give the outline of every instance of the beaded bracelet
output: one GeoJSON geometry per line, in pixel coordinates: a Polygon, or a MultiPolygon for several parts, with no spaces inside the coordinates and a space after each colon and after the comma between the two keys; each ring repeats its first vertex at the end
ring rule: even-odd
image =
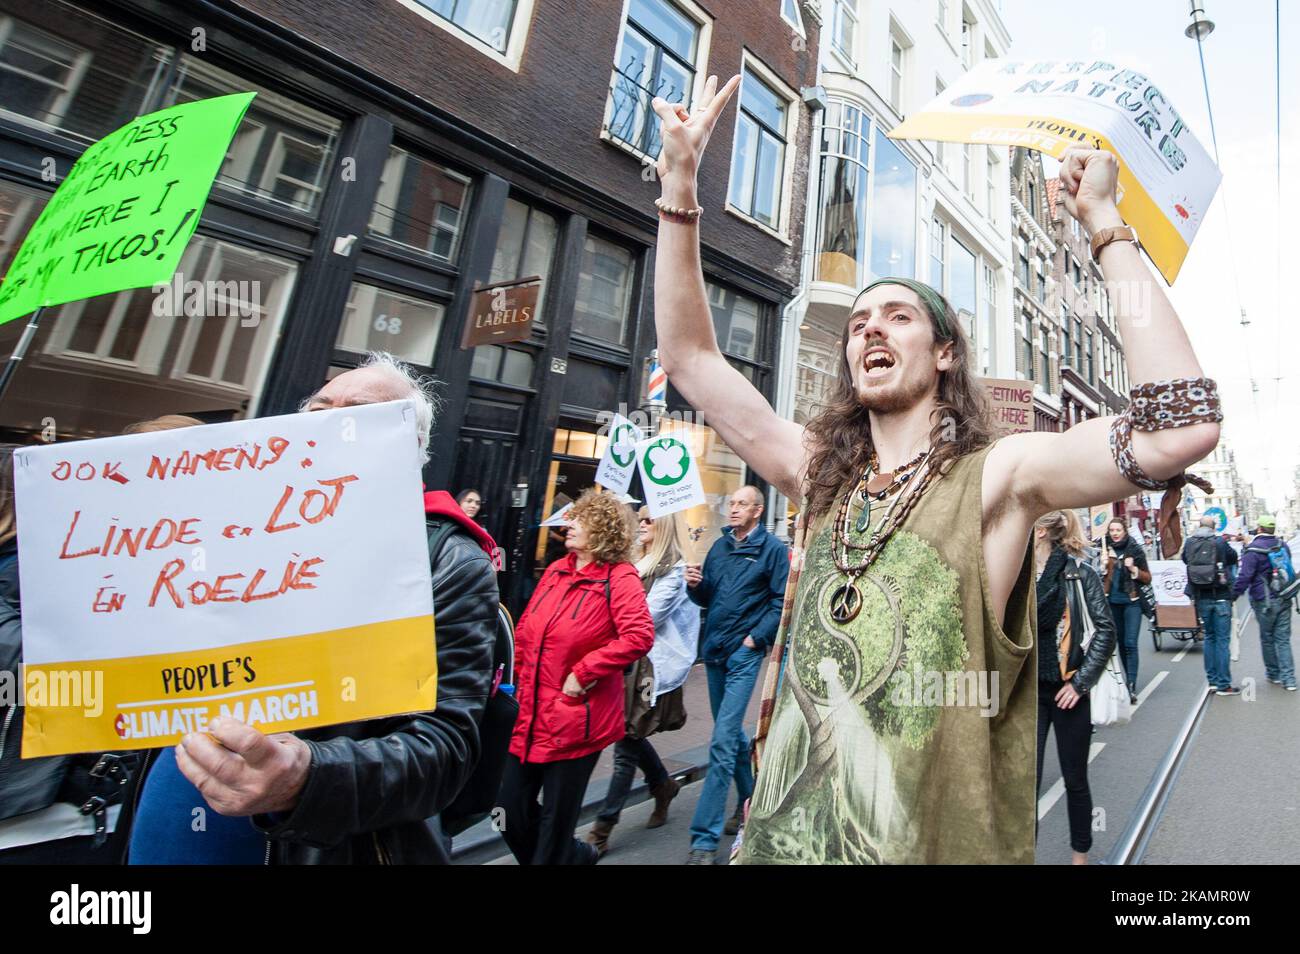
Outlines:
{"type": "Polygon", "coordinates": [[[1179,378],[1134,386],[1130,392],[1130,405],[1114,420],[1109,433],[1109,445],[1121,474],[1132,483],[1147,490],[1165,490],[1171,481],[1158,481],[1148,476],[1138,464],[1132,450],[1131,434],[1134,429],[1147,432],[1189,426],[1200,423],[1223,421],[1223,415],[1215,381],[1207,378],[1179,378]]]}
{"type": "Polygon", "coordinates": [[[689,209],[674,207],[666,204],[662,198],[657,198],[654,202],[659,214],[663,217],[680,224],[696,224],[703,213],[703,207],[698,207],[689,209]]]}

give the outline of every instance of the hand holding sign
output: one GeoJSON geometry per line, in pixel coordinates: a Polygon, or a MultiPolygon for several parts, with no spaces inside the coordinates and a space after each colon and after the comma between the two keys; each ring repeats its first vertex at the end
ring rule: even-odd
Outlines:
{"type": "Polygon", "coordinates": [[[176,748],[177,765],[215,811],[222,815],[237,817],[287,811],[293,808],[305,784],[311,762],[311,753],[306,743],[291,734],[283,733],[268,736],[237,720],[220,717],[209,723],[208,733],[188,733],[176,748]]]}
{"type": "Polygon", "coordinates": [[[1113,153],[1094,149],[1070,148],[1062,158],[1059,176],[1063,189],[1064,203],[1069,214],[1081,223],[1090,235],[1103,228],[1121,226],[1125,223],[1117,208],[1118,160],[1113,153]]]}

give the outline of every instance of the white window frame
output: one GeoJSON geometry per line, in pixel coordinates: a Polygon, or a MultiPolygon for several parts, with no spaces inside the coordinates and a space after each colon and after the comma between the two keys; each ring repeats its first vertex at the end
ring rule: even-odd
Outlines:
{"type": "Polygon", "coordinates": [[[856,70],[861,21],[858,13],[856,0],[833,0],[831,11],[832,20],[829,32],[829,45],[832,52],[840,61],[852,69],[856,70]],[[841,17],[846,14],[853,25],[853,30],[850,49],[846,51],[841,49],[838,42],[841,17]]]}
{"type": "MultiPolygon", "coordinates": [[[[664,0],[697,23],[700,31],[696,47],[695,74],[691,92],[691,103],[698,102],[707,81],[709,56],[712,35],[713,17],[693,0],[664,0]]],[[[644,162],[648,159],[652,161],[658,157],[647,157],[637,148],[610,133],[609,129],[613,108],[613,92],[617,77],[617,68],[622,58],[623,42],[630,10],[630,0],[622,0],[618,37],[606,90],[605,104],[598,138],[644,162]]]]}
{"type": "Polygon", "coordinates": [[[536,0],[517,0],[506,51],[500,51],[442,17],[416,0],[395,0],[400,4],[416,13],[428,22],[484,55],[516,73],[520,70],[523,55],[532,20],[536,0]]]}
{"type": "Polygon", "coordinates": [[[889,98],[890,104],[900,117],[905,115],[905,107],[909,90],[908,75],[911,56],[912,41],[898,24],[891,17],[889,34],[890,44],[890,75],[889,98]],[[895,47],[900,52],[898,70],[895,72],[893,57],[895,47]],[[898,93],[896,103],[892,86],[896,78],[898,85],[898,93]]]}
{"type": "Polygon", "coordinates": [[[960,58],[965,69],[972,69],[978,61],[976,54],[977,27],[978,23],[968,6],[963,3],[961,11],[961,24],[965,42],[960,44],[960,58]]]}
{"type": "MultiPolygon", "coordinates": [[[[260,381],[263,386],[281,329],[287,303],[299,275],[296,269],[271,285],[274,293],[269,300],[258,302],[256,329],[260,332],[263,327],[271,328],[273,333],[258,336],[247,363],[243,381],[228,381],[219,377],[209,377],[190,373],[187,369],[198,341],[201,322],[223,321],[222,333],[213,363],[214,373],[218,375],[223,372],[234,336],[243,325],[244,318],[232,317],[228,306],[226,318],[178,318],[169,320],[186,322],[185,329],[172,366],[171,377],[183,381],[248,392],[251,400],[261,388],[252,386],[260,381]],[[273,319],[278,311],[278,320],[273,319]]],[[[258,250],[213,239],[215,246],[201,281],[208,288],[207,281],[221,281],[222,263],[226,249],[232,249],[239,253],[256,255],[258,250]]]]}
{"type": "Polygon", "coordinates": [[[951,224],[941,217],[937,209],[931,214],[927,238],[927,262],[929,266],[927,273],[929,284],[946,297],[950,271],[949,242],[952,230],[951,224]],[[941,238],[941,256],[939,260],[942,271],[942,276],[936,285],[933,270],[936,228],[941,238]]]}
{"type": "MultiPolygon", "coordinates": [[[[66,116],[66,110],[71,100],[77,93],[89,67],[92,52],[81,47],[81,52],[76,53],[66,82],[57,86],[61,91],[58,95],[54,107],[47,111],[60,122],[52,122],[13,112],[0,106],[0,116],[13,118],[24,124],[58,133],[63,127],[59,124],[66,116]]],[[[68,46],[77,47],[77,45],[27,21],[20,21],[11,16],[0,17],[0,51],[11,41],[15,25],[19,24],[68,46]]],[[[32,77],[55,89],[56,85],[41,77],[32,77]]],[[[5,70],[18,74],[18,70],[5,70]]],[[[64,132],[65,135],[76,135],[64,132]]]]}
{"type": "Polygon", "coordinates": [[[781,4],[781,18],[802,37],[806,38],[806,31],[802,19],[802,14],[800,10],[800,0],[789,0],[794,12],[794,21],[785,15],[785,0],[778,0],[781,4]]]}
{"type": "Polygon", "coordinates": [[[773,228],[735,207],[730,203],[730,169],[738,136],[741,112],[739,106],[742,90],[737,90],[733,133],[733,155],[728,158],[729,172],[725,212],[735,216],[787,244],[792,244],[789,233],[793,198],[793,179],[797,147],[797,132],[800,115],[798,92],[789,86],[774,72],[748,50],[744,49],[742,53],[741,76],[747,70],[753,73],[786,102],[785,145],[781,180],[782,192],[777,228],[773,228]]]}
{"type": "MultiPolygon", "coordinates": [[[[934,143],[935,166],[951,179],[947,166],[947,153],[944,142],[936,140],[934,143]]],[[[947,85],[937,73],[935,76],[935,98],[939,97],[946,91],[947,85]]]]}
{"type": "Polygon", "coordinates": [[[1000,218],[997,213],[1000,191],[997,179],[1001,162],[995,146],[985,146],[986,156],[986,217],[990,223],[996,226],[1000,223],[1000,218]]]}
{"type": "Polygon", "coordinates": [[[315,151],[319,146],[284,131],[276,133],[261,179],[257,186],[259,197],[267,201],[301,212],[306,212],[299,201],[286,201],[275,197],[275,187],[281,180],[299,189],[308,191],[314,196],[316,201],[308,203],[309,207],[319,209],[318,201],[322,196],[324,189],[323,183],[329,171],[324,163],[320,167],[320,183],[313,183],[298,179],[281,172],[286,157],[289,151],[286,147],[286,140],[315,151]]]}

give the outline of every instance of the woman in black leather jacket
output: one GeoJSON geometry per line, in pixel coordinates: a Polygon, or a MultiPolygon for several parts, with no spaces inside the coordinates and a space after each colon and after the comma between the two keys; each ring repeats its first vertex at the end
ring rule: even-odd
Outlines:
{"type": "Polygon", "coordinates": [[[1037,757],[1037,779],[1040,786],[1048,732],[1054,727],[1065,788],[1074,864],[1086,864],[1091,844],[1092,799],[1087,777],[1087,764],[1092,726],[1091,707],[1086,695],[1102,674],[1116,644],[1116,631],[1099,575],[1086,561],[1087,546],[1078,517],[1071,511],[1053,511],[1035,523],[1034,546],[1038,574],[1037,591],[1039,664],[1037,757]],[[1085,631],[1082,621],[1086,615],[1095,632],[1085,651],[1081,644],[1085,631]]]}

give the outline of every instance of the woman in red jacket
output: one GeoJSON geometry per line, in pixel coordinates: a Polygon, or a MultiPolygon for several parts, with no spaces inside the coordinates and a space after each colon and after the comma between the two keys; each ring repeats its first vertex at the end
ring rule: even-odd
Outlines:
{"type": "Polygon", "coordinates": [[[514,729],[499,801],[504,811],[502,834],[519,864],[592,864],[598,858],[594,847],[573,837],[587,784],[601,750],[625,736],[623,670],[653,647],[654,629],[643,588],[629,556],[633,534],[624,506],[609,494],[588,489],[570,509],[565,556],[548,566],[517,626],[515,681],[520,710],[514,729]]]}

